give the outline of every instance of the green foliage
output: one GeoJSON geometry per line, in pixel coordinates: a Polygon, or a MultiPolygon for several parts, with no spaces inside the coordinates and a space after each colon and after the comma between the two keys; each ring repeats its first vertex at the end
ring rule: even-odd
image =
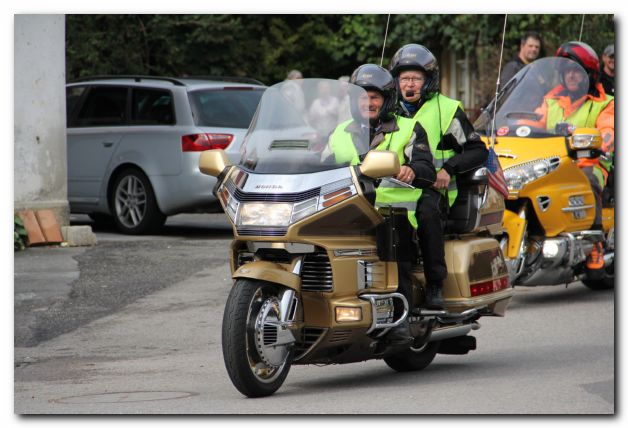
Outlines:
{"type": "Polygon", "coordinates": [[[14,215],[14,251],[20,251],[25,249],[28,235],[22,220],[18,215],[14,215]]]}
{"type": "MultiPolygon", "coordinates": [[[[336,78],[341,75],[349,75],[358,65],[369,62],[380,64],[388,15],[270,15],[67,15],[67,80],[89,75],[108,74],[142,74],[176,76],[193,75],[230,75],[254,77],[268,84],[283,80],[290,69],[300,69],[306,77],[336,78]]],[[[385,67],[398,48],[408,43],[424,44],[438,57],[450,51],[469,56],[476,72],[481,68],[497,67],[502,36],[504,15],[471,14],[457,15],[428,14],[424,15],[391,15],[383,62],[385,67]]],[[[527,30],[537,31],[542,35],[545,55],[552,55],[562,42],[579,39],[582,14],[527,15],[509,15],[504,48],[504,61],[509,60],[518,50],[520,36],[527,30]]],[[[582,40],[588,43],[598,52],[614,40],[614,15],[589,15],[585,16],[582,40]]]]}

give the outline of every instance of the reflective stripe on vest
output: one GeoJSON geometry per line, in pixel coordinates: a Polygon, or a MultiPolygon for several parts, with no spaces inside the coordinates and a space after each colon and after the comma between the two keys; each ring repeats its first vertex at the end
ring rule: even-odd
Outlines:
{"type": "Polygon", "coordinates": [[[599,115],[613,99],[613,97],[607,95],[605,101],[593,101],[590,99],[586,100],[580,108],[579,108],[567,118],[564,117],[564,109],[559,104],[557,99],[547,99],[546,101],[548,105],[547,118],[547,122],[546,126],[548,130],[553,130],[558,122],[567,122],[576,127],[586,127],[595,128],[595,124],[599,115]]]}
{"type": "MultiPolygon", "coordinates": [[[[442,137],[449,127],[458,108],[464,109],[460,102],[447,97],[441,94],[436,94],[438,95],[425,102],[416,114],[413,119],[418,121],[425,130],[427,134],[430,147],[433,156],[436,172],[440,171],[445,163],[456,154],[454,150],[444,150],[436,149],[442,137]]],[[[456,177],[452,175],[447,191],[449,206],[453,205],[458,193],[456,182],[456,177]]],[[[441,190],[441,193],[445,194],[445,190],[441,190]]]]}
{"type": "MultiPolygon", "coordinates": [[[[383,180],[376,190],[376,196],[375,207],[377,208],[389,206],[406,209],[409,221],[415,230],[418,226],[415,213],[417,202],[421,195],[422,189],[413,189],[402,187],[390,182],[383,180]]],[[[384,139],[375,150],[389,150],[397,153],[401,165],[406,164],[404,150],[413,133],[415,121],[414,120],[401,117],[396,117],[396,123],[400,130],[386,134],[384,139]]]]}
{"type": "MultiPolygon", "coordinates": [[[[409,189],[384,181],[376,190],[376,199],[375,204],[376,208],[389,206],[407,209],[409,222],[417,229],[417,223],[415,213],[417,201],[421,194],[421,189],[409,189]]],[[[351,166],[359,164],[359,157],[350,133],[346,131],[346,127],[353,121],[350,120],[339,125],[330,137],[330,146],[338,163],[350,162],[351,166]]],[[[389,150],[397,153],[401,165],[406,164],[404,152],[405,147],[412,135],[414,127],[414,121],[406,118],[397,117],[396,122],[399,130],[385,135],[384,139],[375,150],[389,150]]]]}

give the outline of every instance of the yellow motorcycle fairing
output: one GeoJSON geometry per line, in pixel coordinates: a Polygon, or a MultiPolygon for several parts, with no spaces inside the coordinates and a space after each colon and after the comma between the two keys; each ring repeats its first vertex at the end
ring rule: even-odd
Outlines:
{"type": "Polygon", "coordinates": [[[505,256],[511,259],[515,259],[519,252],[524,235],[526,223],[526,220],[521,218],[515,213],[505,209],[503,220],[503,226],[508,236],[508,244],[505,256]]]}
{"type": "MultiPolygon", "coordinates": [[[[558,136],[540,139],[525,139],[514,137],[503,137],[498,139],[495,149],[503,169],[543,159],[559,158],[559,163],[557,167],[546,175],[524,185],[520,191],[511,191],[509,199],[528,198],[540,223],[548,237],[556,236],[561,233],[589,229],[593,223],[595,214],[595,199],[589,182],[586,176],[577,165],[575,160],[568,156],[564,137],[558,136]]],[[[504,227],[509,229],[505,216],[504,227]]]]}

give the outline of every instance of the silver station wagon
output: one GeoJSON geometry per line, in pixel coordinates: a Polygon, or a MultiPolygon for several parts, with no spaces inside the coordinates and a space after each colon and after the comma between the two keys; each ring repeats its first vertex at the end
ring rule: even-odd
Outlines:
{"type": "Polygon", "coordinates": [[[109,76],[85,79],[66,85],[67,105],[68,196],[71,213],[86,213],[95,221],[109,222],[113,220],[121,233],[136,234],[155,232],[162,226],[168,216],[185,212],[220,212],[220,206],[212,194],[215,178],[199,173],[198,164],[200,152],[210,149],[223,148],[235,163],[239,161],[239,148],[265,88],[263,84],[252,79],[228,78],[169,78],[138,76],[109,76]]]}

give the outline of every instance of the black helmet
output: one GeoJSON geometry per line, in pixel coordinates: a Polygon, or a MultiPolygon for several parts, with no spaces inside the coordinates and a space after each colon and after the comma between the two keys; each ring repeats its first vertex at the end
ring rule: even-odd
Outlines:
{"type": "Polygon", "coordinates": [[[373,64],[364,64],[355,69],[350,78],[350,82],[367,90],[374,90],[380,92],[384,98],[384,102],[378,118],[383,121],[387,121],[393,118],[394,112],[394,108],[397,98],[397,92],[395,82],[391,74],[383,67],[373,64]]]}
{"type": "Polygon", "coordinates": [[[394,78],[398,80],[400,72],[407,70],[419,70],[425,73],[425,81],[420,94],[422,99],[428,99],[435,95],[439,90],[439,72],[438,63],[434,55],[424,46],[417,44],[406,44],[397,51],[393,56],[390,63],[389,68],[394,78]]]}

